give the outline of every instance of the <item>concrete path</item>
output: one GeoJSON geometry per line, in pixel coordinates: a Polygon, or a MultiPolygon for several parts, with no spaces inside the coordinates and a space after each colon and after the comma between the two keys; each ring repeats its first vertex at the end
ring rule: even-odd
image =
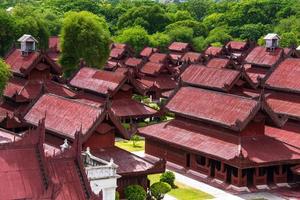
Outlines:
{"type": "Polygon", "coordinates": [[[249,193],[240,195],[238,196],[246,200],[258,199],[259,198],[269,200],[286,200],[283,198],[279,197],[267,192],[259,192],[255,193],[249,193]]]}

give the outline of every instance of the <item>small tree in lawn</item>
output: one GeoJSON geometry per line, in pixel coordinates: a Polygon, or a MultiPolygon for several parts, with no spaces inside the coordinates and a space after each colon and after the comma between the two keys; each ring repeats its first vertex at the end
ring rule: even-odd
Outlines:
{"type": "Polygon", "coordinates": [[[60,58],[60,62],[63,68],[64,72],[64,76],[68,77],[76,70],[81,58],[91,67],[100,68],[104,65],[109,55],[110,36],[107,23],[106,23],[105,19],[86,11],[80,12],[71,12],[67,13],[63,21],[61,36],[61,45],[62,53],[60,58]]]}
{"type": "Polygon", "coordinates": [[[175,182],[175,174],[173,172],[169,171],[168,171],[164,173],[160,176],[160,181],[163,182],[167,183],[173,188],[177,187],[176,186],[174,182],[175,182]]]}
{"type": "Polygon", "coordinates": [[[136,134],[135,134],[131,137],[131,141],[133,142],[133,147],[137,147],[138,146],[137,143],[138,142],[140,141],[140,137],[136,134]]]}
{"type": "Polygon", "coordinates": [[[154,198],[156,199],[154,200],[161,200],[165,197],[163,196],[170,191],[171,191],[171,187],[168,183],[162,182],[158,182],[153,184],[152,184],[150,188],[150,195],[154,198]]]}
{"type": "Polygon", "coordinates": [[[124,193],[125,191],[125,196],[127,200],[145,200],[147,195],[147,194],[143,187],[142,187],[138,185],[131,185],[127,187],[126,186],[124,193]]]}
{"type": "Polygon", "coordinates": [[[9,79],[11,75],[9,68],[9,67],[1,58],[0,61],[0,96],[2,96],[4,90],[9,79]]]}

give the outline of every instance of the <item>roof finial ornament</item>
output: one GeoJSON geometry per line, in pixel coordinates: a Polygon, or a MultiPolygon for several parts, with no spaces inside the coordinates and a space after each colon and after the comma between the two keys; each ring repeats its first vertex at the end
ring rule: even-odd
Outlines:
{"type": "Polygon", "coordinates": [[[63,144],[61,145],[60,146],[62,152],[66,151],[65,150],[70,148],[70,146],[67,139],[65,139],[63,144]]]}

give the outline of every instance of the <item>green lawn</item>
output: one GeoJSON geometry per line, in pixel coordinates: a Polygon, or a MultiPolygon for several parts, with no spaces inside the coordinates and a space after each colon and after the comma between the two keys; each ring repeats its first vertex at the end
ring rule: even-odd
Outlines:
{"type": "Polygon", "coordinates": [[[139,151],[144,151],[145,147],[145,141],[143,140],[139,140],[141,141],[136,142],[136,146],[134,148],[133,143],[132,141],[125,140],[121,140],[123,141],[119,141],[115,142],[115,146],[116,146],[125,150],[126,150],[130,152],[139,151]]]}
{"type": "MultiPolygon", "coordinates": [[[[175,185],[178,187],[172,190],[167,194],[174,197],[178,200],[200,200],[211,199],[215,198],[211,195],[194,188],[188,186],[182,183],[175,181],[175,185]]],[[[155,174],[157,175],[149,175],[148,177],[151,183],[152,184],[159,181],[160,177],[160,174],[155,174]]]]}

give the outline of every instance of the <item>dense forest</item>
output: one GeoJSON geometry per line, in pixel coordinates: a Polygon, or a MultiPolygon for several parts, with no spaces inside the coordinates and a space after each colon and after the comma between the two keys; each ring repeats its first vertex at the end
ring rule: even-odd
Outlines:
{"type": "Polygon", "coordinates": [[[189,0],[183,3],[175,3],[161,4],[153,1],[129,0],[2,0],[0,3],[0,55],[3,56],[12,46],[16,39],[26,33],[35,36],[40,42],[40,48],[46,48],[49,35],[60,35],[64,17],[71,11],[88,11],[96,15],[107,24],[111,40],[117,42],[125,42],[131,44],[137,51],[146,45],[160,47],[162,50],[173,41],[191,42],[196,50],[201,51],[209,45],[221,45],[229,40],[249,40],[261,42],[261,38],[267,33],[272,32],[278,33],[281,37],[281,46],[286,47],[300,43],[300,0],[222,0],[218,1],[208,0],[189,0]]]}

